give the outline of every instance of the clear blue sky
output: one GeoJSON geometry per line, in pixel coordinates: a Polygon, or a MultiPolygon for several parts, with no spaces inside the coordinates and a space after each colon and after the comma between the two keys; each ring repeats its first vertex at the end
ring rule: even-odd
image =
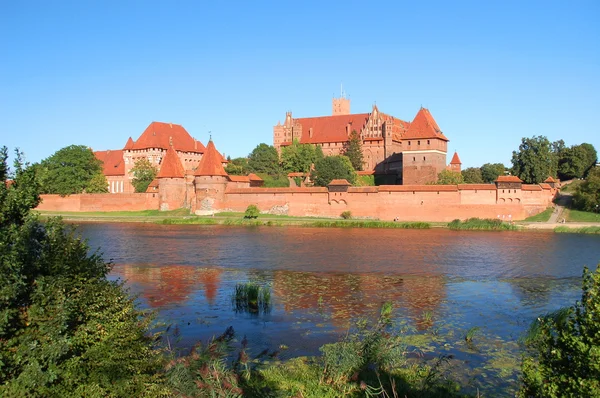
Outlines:
{"type": "Polygon", "coordinates": [[[206,144],[210,130],[218,149],[233,157],[245,156],[261,141],[272,145],[272,128],[290,109],[297,118],[331,113],[331,97],[339,92],[341,82],[351,99],[353,113],[369,112],[375,101],[381,111],[411,121],[421,105],[429,109],[450,141],[448,162],[453,151],[457,149],[465,167],[500,161],[509,165],[512,151],[518,148],[522,136],[545,135],[551,140],[564,139],[568,146],[588,142],[600,150],[600,1],[394,1],[388,2],[272,1],[188,1],[5,1],[0,1],[0,144],[23,149],[29,161],[36,162],[69,144],[84,144],[96,150],[122,148],[130,135],[136,139],[151,121],[180,123],[195,137],[206,144]]]}

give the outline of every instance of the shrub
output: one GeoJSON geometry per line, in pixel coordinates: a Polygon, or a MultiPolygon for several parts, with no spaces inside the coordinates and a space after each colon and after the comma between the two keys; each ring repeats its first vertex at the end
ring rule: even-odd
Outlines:
{"type": "Polygon", "coordinates": [[[340,216],[342,217],[340,218],[347,219],[351,219],[352,217],[352,215],[350,211],[346,211],[342,212],[340,216]]]}
{"type": "Polygon", "coordinates": [[[245,218],[249,219],[256,218],[259,216],[260,212],[257,206],[253,204],[249,204],[245,212],[244,217],[245,218]]]}
{"type": "Polygon", "coordinates": [[[524,358],[522,366],[523,375],[522,380],[523,384],[519,393],[520,397],[561,397],[565,396],[588,397],[600,397],[600,265],[593,273],[585,267],[583,272],[582,299],[573,306],[561,312],[560,316],[552,316],[540,317],[534,324],[536,331],[536,337],[532,338],[528,345],[532,350],[531,354],[524,358]]]}

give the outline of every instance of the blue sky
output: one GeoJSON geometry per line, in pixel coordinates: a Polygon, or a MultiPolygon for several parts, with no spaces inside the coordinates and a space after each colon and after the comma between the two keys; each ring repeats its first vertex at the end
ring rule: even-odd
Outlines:
{"type": "Polygon", "coordinates": [[[182,124],[192,135],[206,144],[210,130],[217,148],[231,157],[245,156],[260,142],[272,143],[272,128],[290,109],[296,117],[327,115],[331,113],[331,99],[343,83],[355,113],[369,112],[375,102],[380,110],[410,122],[421,106],[428,107],[450,141],[448,163],[454,150],[458,151],[465,168],[498,161],[509,165],[512,151],[517,149],[523,136],[544,135],[552,140],[563,139],[569,145],[587,142],[600,149],[600,1],[461,1],[321,2],[253,1],[228,2],[178,1],[85,1],[0,1],[0,144],[23,149],[29,161],[35,162],[70,144],[85,144],[96,150],[122,148],[130,135],[136,139],[152,120],[182,124]]]}

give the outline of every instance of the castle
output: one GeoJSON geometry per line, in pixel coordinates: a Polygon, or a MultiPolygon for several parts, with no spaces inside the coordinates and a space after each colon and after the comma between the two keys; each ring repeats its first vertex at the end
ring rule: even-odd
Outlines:
{"type": "Polygon", "coordinates": [[[273,129],[273,145],[279,152],[295,140],[302,144],[320,145],[326,156],[343,154],[353,130],[359,135],[363,154],[363,170],[373,171],[379,182],[387,184],[412,185],[434,183],[442,170],[449,169],[460,172],[460,161],[456,153],[450,165],[446,167],[447,144],[449,140],[442,132],[428,109],[421,108],[411,123],[382,112],[374,104],[370,113],[350,114],[350,99],[343,97],[332,100],[332,116],[301,118],[292,118],[292,112],[286,112],[284,123],[278,122],[273,129]]]}

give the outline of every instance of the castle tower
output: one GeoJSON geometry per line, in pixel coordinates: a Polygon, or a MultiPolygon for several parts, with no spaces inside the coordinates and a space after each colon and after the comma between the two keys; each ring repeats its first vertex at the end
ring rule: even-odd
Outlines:
{"type": "Polygon", "coordinates": [[[349,115],[350,113],[350,99],[343,96],[339,97],[341,98],[333,98],[332,103],[332,114],[333,116],[342,115],[349,115]]]}
{"type": "Polygon", "coordinates": [[[213,214],[216,210],[220,209],[224,199],[224,193],[229,179],[227,174],[222,165],[222,157],[217,151],[211,139],[206,147],[206,150],[194,174],[194,180],[196,195],[196,209],[195,213],[199,215],[213,214]]]}
{"type": "Polygon", "coordinates": [[[159,209],[163,211],[176,209],[182,206],[187,208],[191,207],[186,194],[185,175],[185,171],[179,157],[171,144],[162,160],[160,169],[157,175],[159,190],[159,209]]]}
{"type": "Polygon", "coordinates": [[[458,152],[455,152],[452,159],[450,163],[450,170],[456,172],[461,172],[461,166],[462,164],[457,153],[458,152]]]}

